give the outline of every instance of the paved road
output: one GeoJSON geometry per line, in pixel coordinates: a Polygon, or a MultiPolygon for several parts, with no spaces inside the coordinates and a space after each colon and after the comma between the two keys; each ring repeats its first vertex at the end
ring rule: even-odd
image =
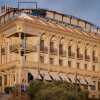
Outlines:
{"type": "Polygon", "coordinates": [[[0,100],[8,100],[8,98],[12,95],[8,94],[9,95],[5,94],[0,96],[0,100]]]}

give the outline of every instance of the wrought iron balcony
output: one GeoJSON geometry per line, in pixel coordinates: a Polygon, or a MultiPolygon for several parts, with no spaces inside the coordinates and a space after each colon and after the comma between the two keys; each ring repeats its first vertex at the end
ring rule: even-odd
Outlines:
{"type": "Polygon", "coordinates": [[[69,52],[68,55],[69,58],[73,58],[74,60],[75,56],[75,53],[73,52],[69,52]]]}
{"type": "Polygon", "coordinates": [[[37,46],[36,45],[32,45],[27,43],[25,45],[16,43],[10,46],[10,51],[12,52],[16,52],[17,53],[20,48],[23,52],[25,50],[26,53],[33,52],[37,52],[37,46]]]}
{"type": "Polygon", "coordinates": [[[66,57],[66,51],[64,49],[63,51],[59,51],[59,55],[63,57],[66,57]]]}
{"type": "Polygon", "coordinates": [[[79,54],[78,56],[77,54],[77,59],[82,60],[83,60],[83,54],[79,54]]]}
{"type": "Polygon", "coordinates": [[[50,49],[50,54],[55,55],[57,55],[57,49],[53,48],[50,49]]]}
{"type": "Polygon", "coordinates": [[[48,47],[40,47],[40,52],[44,53],[48,53],[48,47]]]}
{"type": "Polygon", "coordinates": [[[88,55],[85,56],[85,61],[90,61],[90,56],[88,55]]]}

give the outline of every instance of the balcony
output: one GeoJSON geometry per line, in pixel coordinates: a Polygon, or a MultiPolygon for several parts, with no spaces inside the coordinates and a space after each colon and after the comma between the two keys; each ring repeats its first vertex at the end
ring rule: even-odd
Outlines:
{"type": "Polygon", "coordinates": [[[50,54],[53,55],[57,55],[57,49],[53,48],[50,49],[50,54]]]}
{"type": "Polygon", "coordinates": [[[90,61],[90,56],[89,55],[85,55],[85,61],[90,61]]]}
{"type": "Polygon", "coordinates": [[[14,67],[19,66],[19,64],[26,67],[26,68],[41,69],[45,70],[50,71],[62,72],[68,74],[68,73],[72,74],[76,74],[76,71],[78,75],[81,75],[95,77],[99,77],[99,75],[100,77],[99,72],[89,71],[87,69],[87,71],[83,69],[70,68],[66,66],[64,67],[56,65],[50,64],[41,63],[29,61],[25,61],[24,63],[24,61],[20,62],[17,60],[16,61],[12,61],[8,63],[0,65],[0,71],[5,71],[5,69],[9,69],[8,70],[12,68],[16,68],[14,67]]]}
{"type": "Polygon", "coordinates": [[[75,58],[75,53],[73,52],[69,52],[68,54],[68,58],[76,59],[75,58]]]}
{"type": "Polygon", "coordinates": [[[64,49],[63,51],[59,51],[59,55],[62,57],[66,57],[66,51],[64,49]]]}
{"type": "Polygon", "coordinates": [[[40,52],[42,53],[46,53],[47,55],[48,51],[48,47],[40,47],[40,52]]]}
{"type": "Polygon", "coordinates": [[[93,60],[94,63],[98,63],[98,57],[94,57],[93,60]]]}
{"type": "Polygon", "coordinates": [[[83,54],[79,54],[78,56],[77,54],[77,59],[79,60],[83,60],[83,54]]]}
{"type": "Polygon", "coordinates": [[[37,46],[36,45],[32,45],[27,43],[26,45],[25,43],[25,47],[23,44],[14,43],[16,44],[11,45],[10,47],[10,51],[13,52],[18,53],[18,51],[20,48],[23,52],[25,48],[25,52],[28,53],[33,52],[37,52],[37,46]]]}

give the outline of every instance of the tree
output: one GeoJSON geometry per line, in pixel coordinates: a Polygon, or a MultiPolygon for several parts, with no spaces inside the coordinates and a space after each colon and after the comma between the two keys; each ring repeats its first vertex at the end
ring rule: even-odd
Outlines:
{"type": "Polygon", "coordinates": [[[86,98],[84,92],[79,92],[76,94],[75,88],[72,84],[65,82],[59,81],[49,82],[37,81],[33,81],[29,86],[28,91],[29,96],[30,94],[31,100],[86,100],[86,98]]]}

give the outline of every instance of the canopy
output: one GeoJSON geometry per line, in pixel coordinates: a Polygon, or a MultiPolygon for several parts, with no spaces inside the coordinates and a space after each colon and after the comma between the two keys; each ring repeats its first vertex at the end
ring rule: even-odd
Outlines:
{"type": "Polygon", "coordinates": [[[52,80],[50,76],[47,71],[45,71],[41,70],[40,73],[44,79],[45,80],[51,81],[52,80]]]}

